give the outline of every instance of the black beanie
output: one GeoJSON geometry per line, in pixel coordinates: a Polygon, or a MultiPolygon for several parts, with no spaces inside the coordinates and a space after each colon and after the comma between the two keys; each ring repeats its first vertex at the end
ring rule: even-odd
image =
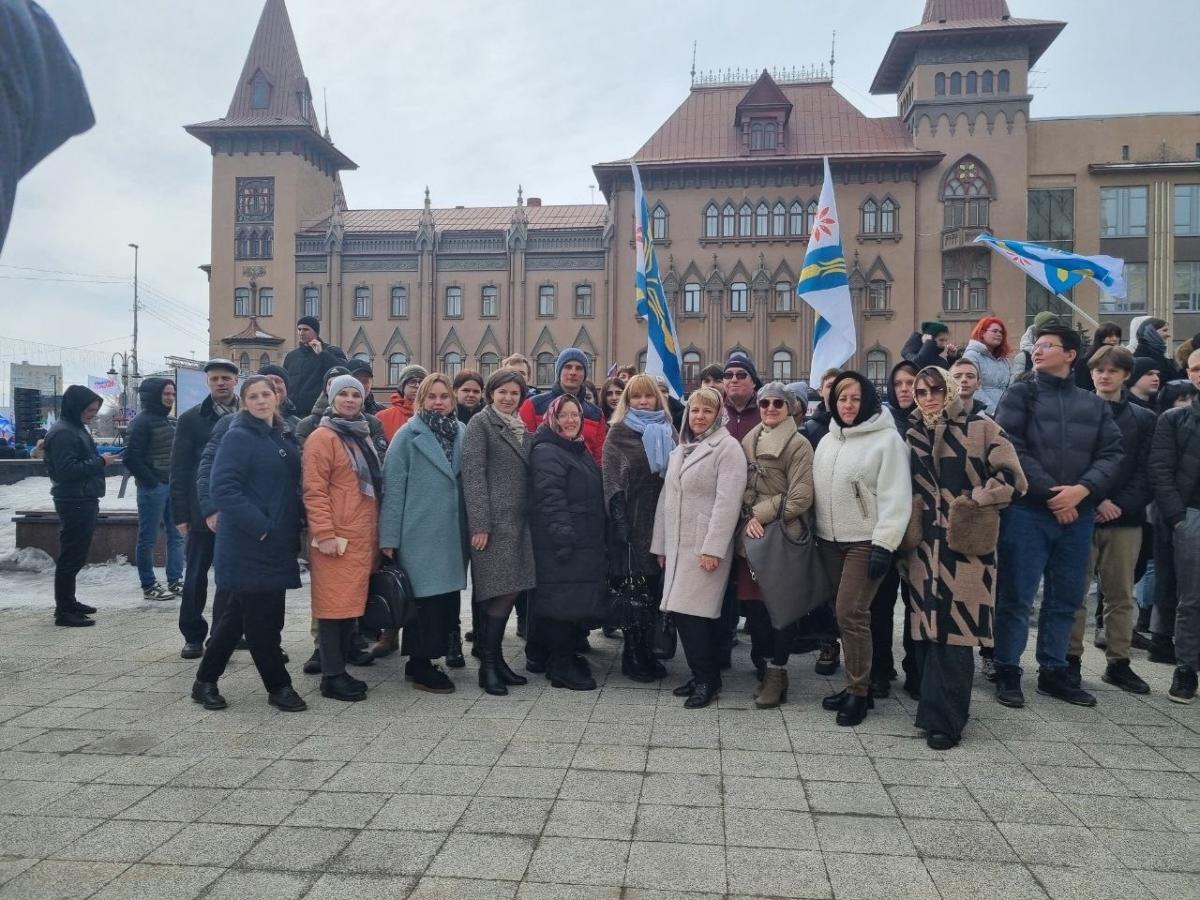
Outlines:
{"type": "Polygon", "coordinates": [[[1134,362],[1134,370],[1126,381],[1127,386],[1131,387],[1147,374],[1152,371],[1158,372],[1162,379],[1161,363],[1146,357],[1135,357],[1134,362]]]}
{"type": "Polygon", "coordinates": [[[302,316],[297,322],[297,327],[305,325],[312,329],[315,333],[320,334],[320,320],[313,316],[302,316]]]}
{"type": "Polygon", "coordinates": [[[290,380],[287,371],[281,366],[273,364],[269,364],[261,367],[257,372],[258,375],[264,376],[273,375],[281,378],[286,386],[290,387],[290,380]]]}
{"type": "Polygon", "coordinates": [[[735,351],[731,353],[725,364],[723,371],[727,371],[732,368],[741,368],[747,372],[755,386],[756,390],[762,387],[762,382],[757,372],[755,365],[747,354],[735,351]]]}

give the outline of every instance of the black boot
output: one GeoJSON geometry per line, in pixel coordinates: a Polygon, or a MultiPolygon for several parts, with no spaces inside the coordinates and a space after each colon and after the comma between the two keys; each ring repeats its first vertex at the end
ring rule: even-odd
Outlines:
{"type": "Polygon", "coordinates": [[[1129,660],[1118,660],[1107,664],[1102,680],[1107,683],[1118,687],[1130,693],[1145,694],[1150,693],[1150,688],[1147,683],[1132,671],[1129,660]]]}
{"type": "Polygon", "coordinates": [[[498,660],[501,652],[498,638],[502,637],[502,631],[496,627],[499,621],[488,617],[482,617],[476,626],[476,647],[480,648],[482,656],[478,676],[478,684],[488,695],[503,696],[509,693],[504,680],[498,668],[498,660]]]}
{"type": "Polygon", "coordinates": [[[321,671],[321,666],[320,653],[318,648],[314,648],[312,655],[305,662],[302,667],[303,674],[319,674],[321,671]]]}
{"type": "Polygon", "coordinates": [[[1072,687],[1077,689],[1081,688],[1082,683],[1081,662],[1081,657],[1071,655],[1067,655],[1067,678],[1072,687]]]}
{"type": "MultiPolygon", "coordinates": [[[[851,696],[845,688],[822,699],[822,707],[827,711],[837,711],[841,710],[847,699],[851,696]]],[[[873,697],[868,693],[866,700],[868,709],[874,709],[873,697]]]]}
{"type": "Polygon", "coordinates": [[[622,661],[621,666],[622,674],[634,681],[641,683],[649,683],[658,679],[647,667],[641,651],[641,629],[630,626],[623,629],[622,661]]]}
{"type": "Polygon", "coordinates": [[[503,656],[503,640],[506,630],[508,615],[501,617],[481,617],[481,619],[487,619],[489,623],[488,627],[496,632],[497,650],[497,668],[504,683],[509,686],[522,686],[528,684],[528,679],[518,674],[509,667],[503,656]]]}
{"type": "Polygon", "coordinates": [[[704,681],[696,681],[692,694],[684,701],[684,708],[693,709],[706,707],[718,697],[720,689],[720,684],[716,682],[704,681]]]}
{"type": "Polygon", "coordinates": [[[340,674],[322,677],[320,687],[321,696],[341,701],[352,702],[360,701],[366,699],[366,691],[358,689],[345,672],[340,674]]]}
{"type": "Polygon", "coordinates": [[[463,655],[462,638],[459,628],[455,627],[449,634],[447,644],[448,648],[445,657],[445,662],[448,668],[461,668],[465,667],[465,660],[463,655]]]}
{"type": "Polygon", "coordinates": [[[1150,642],[1148,657],[1151,662],[1173,665],[1177,664],[1176,652],[1173,639],[1167,636],[1153,635],[1150,642]]]}
{"type": "Polygon", "coordinates": [[[196,680],[193,685],[191,692],[191,699],[195,702],[203,705],[206,710],[218,710],[225,709],[227,705],[226,699],[219,693],[216,682],[203,682],[196,680]]]}
{"type": "Polygon", "coordinates": [[[1024,706],[1024,697],[1021,682],[1022,671],[1019,667],[996,664],[995,669],[996,699],[1003,705],[1014,708],[1020,708],[1024,706]]]}
{"type": "Polygon", "coordinates": [[[668,675],[666,667],[653,653],[653,629],[644,627],[638,629],[638,637],[635,647],[635,651],[644,669],[652,675],[655,680],[661,680],[668,675]]]}
{"type": "Polygon", "coordinates": [[[547,675],[552,686],[556,688],[564,688],[576,691],[587,691],[596,689],[596,683],[584,669],[577,664],[574,654],[560,651],[551,656],[547,665],[547,675]]]}
{"type": "Polygon", "coordinates": [[[848,694],[837,713],[836,724],[845,727],[852,727],[861,723],[866,717],[871,704],[868,696],[848,694]]]}

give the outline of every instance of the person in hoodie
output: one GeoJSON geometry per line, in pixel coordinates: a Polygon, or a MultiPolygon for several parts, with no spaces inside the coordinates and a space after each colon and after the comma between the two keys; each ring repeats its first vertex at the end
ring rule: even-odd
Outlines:
{"type": "Polygon", "coordinates": [[[324,374],[332,367],[347,364],[346,354],[338,347],[320,340],[320,321],[312,316],[304,316],[298,320],[296,328],[298,346],[286,355],[282,366],[288,373],[293,402],[302,417],[311,412],[325,385],[324,374]]]}
{"type": "Polygon", "coordinates": [[[1171,381],[1185,377],[1185,372],[1167,355],[1170,338],[1170,326],[1164,319],[1151,317],[1144,320],[1134,333],[1135,347],[1133,352],[1136,359],[1148,359],[1154,362],[1163,381],[1171,381]]]}
{"type": "Polygon", "coordinates": [[[543,422],[547,410],[554,399],[565,394],[569,394],[579,399],[583,412],[583,440],[598,467],[601,463],[603,446],[607,429],[607,424],[600,408],[586,399],[584,395],[584,385],[588,378],[589,358],[583,351],[575,347],[568,347],[560,352],[555,365],[555,384],[551,389],[530,397],[522,403],[519,414],[529,433],[535,432],[543,422]]]}
{"type": "Polygon", "coordinates": [[[982,317],[973,330],[963,356],[975,364],[979,378],[978,399],[985,403],[987,414],[992,414],[1012,379],[1012,353],[1008,341],[1007,329],[1002,319],[995,316],[982,317]]]}
{"type": "Polygon", "coordinates": [[[94,620],[88,617],[97,609],[78,601],[75,595],[77,574],[86,563],[98,515],[99,498],[105,495],[105,468],[121,459],[117,453],[99,454],[87,427],[102,406],[102,398],[84,386],[72,385],[64,392],[59,419],[47,434],[43,446],[45,463],[52,484],[51,493],[60,524],[59,548],[54,577],[55,625],[66,627],[84,627],[94,625],[94,620]]]}
{"type": "Polygon", "coordinates": [[[183,594],[183,538],[175,526],[170,507],[170,463],[176,424],[171,415],[175,402],[176,390],[174,382],[166,378],[150,377],[143,380],[139,388],[141,411],[133,418],[127,433],[127,445],[124,460],[127,470],[134,476],[137,489],[138,531],[135,558],[144,599],[152,601],[174,600],[183,594]],[[160,526],[166,531],[166,586],[157,581],[154,569],[154,552],[160,526]]]}
{"type": "Polygon", "coordinates": [[[837,724],[846,728],[860,724],[873,704],[869,694],[872,659],[871,604],[881,581],[888,573],[911,516],[912,488],[908,452],[891,416],[883,410],[872,382],[858,372],[848,371],[838,376],[831,389],[833,423],[814,455],[813,474],[815,492],[814,523],[818,548],[827,576],[836,586],[835,607],[845,655],[846,689],[823,699],[823,709],[837,712],[837,724]]]}
{"type": "Polygon", "coordinates": [[[384,436],[389,444],[398,430],[411,419],[414,413],[414,402],[419,385],[429,373],[425,368],[415,364],[410,364],[401,369],[396,387],[389,400],[389,406],[378,413],[377,418],[382,427],[384,436]]]}
{"type": "Polygon", "coordinates": [[[1019,342],[1017,351],[1012,358],[1012,374],[1014,380],[1033,371],[1032,351],[1038,330],[1044,326],[1057,323],[1057,316],[1049,310],[1043,310],[1035,315],[1033,322],[1023,334],[1019,342]]]}

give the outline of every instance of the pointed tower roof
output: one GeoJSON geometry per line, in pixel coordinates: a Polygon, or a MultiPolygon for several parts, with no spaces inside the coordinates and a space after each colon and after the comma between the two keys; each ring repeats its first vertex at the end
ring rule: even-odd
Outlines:
{"type": "Polygon", "coordinates": [[[794,106],[765,68],[762,73],[737,104],[735,110],[735,126],[741,126],[743,115],[758,112],[768,112],[783,111],[785,125],[794,106]]]}

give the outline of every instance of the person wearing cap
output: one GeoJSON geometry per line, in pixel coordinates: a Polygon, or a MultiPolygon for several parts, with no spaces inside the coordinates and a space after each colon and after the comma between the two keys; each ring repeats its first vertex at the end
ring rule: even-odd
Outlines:
{"type": "Polygon", "coordinates": [[[1126,384],[1129,402],[1153,412],[1156,407],[1156,396],[1162,383],[1162,373],[1161,364],[1153,359],[1145,357],[1136,357],[1133,361],[1133,367],[1127,378],[1126,384]]]}
{"type": "MultiPolygon", "coordinates": [[[[170,466],[170,506],[175,525],[185,538],[185,564],[183,589],[179,613],[179,627],[185,643],[180,655],[185,659],[200,658],[209,628],[203,614],[207,600],[208,574],[213,562],[215,547],[215,535],[206,524],[197,489],[198,471],[202,455],[219,419],[239,410],[237,388],[239,373],[238,365],[227,359],[213,358],[204,367],[209,394],[201,403],[184,412],[178,419],[170,466]]],[[[219,584],[214,595],[213,618],[215,622],[224,609],[228,594],[219,584]]]]}
{"type": "Polygon", "coordinates": [[[286,355],[282,367],[287,371],[292,399],[301,416],[308,415],[312,410],[324,386],[324,375],[331,367],[347,364],[346,354],[338,347],[320,340],[320,321],[314,316],[304,316],[298,320],[296,329],[298,346],[286,355]]]}
{"type": "Polygon", "coordinates": [[[373,390],[373,367],[369,361],[355,357],[348,360],[345,366],[352,376],[358,379],[363,389],[363,412],[376,416],[383,408],[374,397],[373,390]]]}
{"type": "Polygon", "coordinates": [[[412,418],[414,410],[414,400],[420,384],[429,373],[425,368],[415,364],[409,364],[401,369],[396,385],[396,389],[389,398],[389,406],[378,413],[377,417],[382,427],[385,439],[390,443],[397,431],[412,418]]]}
{"type": "Polygon", "coordinates": [[[596,463],[600,465],[607,426],[601,408],[586,399],[584,392],[584,385],[588,378],[590,362],[586,353],[575,347],[568,347],[560,352],[555,364],[555,383],[551,388],[525,400],[520,409],[520,416],[530,434],[534,433],[543,421],[547,410],[556,398],[565,394],[570,394],[578,399],[582,408],[583,420],[583,441],[596,463]]]}
{"type": "Polygon", "coordinates": [[[798,430],[803,431],[807,416],[810,389],[807,381],[797,381],[786,384],[786,389],[792,393],[796,400],[792,418],[798,430]]]}
{"type": "Polygon", "coordinates": [[[755,398],[756,391],[763,385],[752,360],[746,353],[735,352],[730,354],[723,369],[724,404],[727,420],[726,427],[729,433],[739,442],[761,422],[755,398]]]}

